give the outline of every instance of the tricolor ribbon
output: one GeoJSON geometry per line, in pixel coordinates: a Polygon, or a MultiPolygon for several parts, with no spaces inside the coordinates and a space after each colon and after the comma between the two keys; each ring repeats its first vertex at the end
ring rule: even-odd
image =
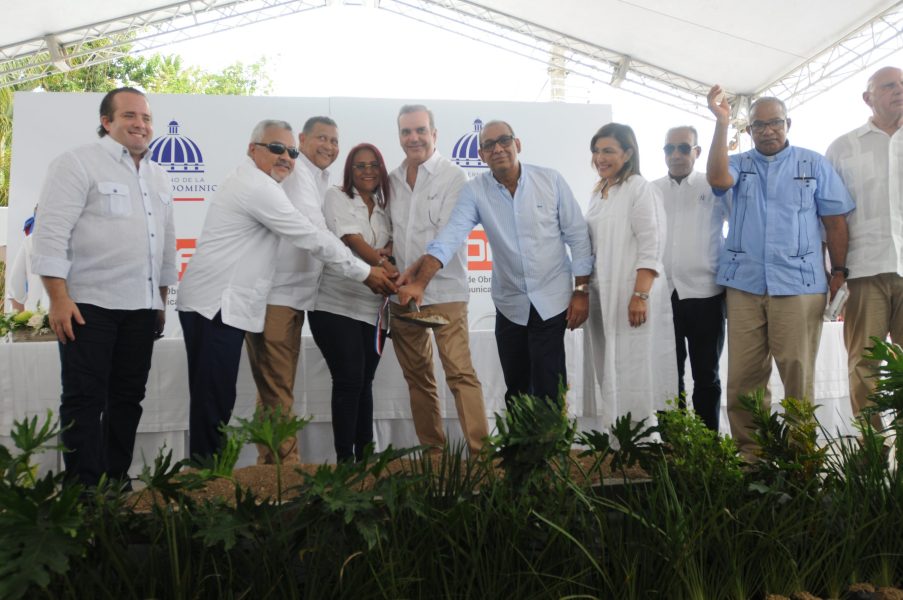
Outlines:
{"type": "Polygon", "coordinates": [[[381,357],[383,350],[385,341],[390,325],[390,318],[389,299],[387,296],[379,309],[376,321],[375,340],[375,352],[381,357]]]}

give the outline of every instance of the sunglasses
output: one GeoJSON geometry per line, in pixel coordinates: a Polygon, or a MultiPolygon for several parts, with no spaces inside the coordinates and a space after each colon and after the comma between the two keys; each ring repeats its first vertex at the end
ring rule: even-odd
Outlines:
{"type": "Polygon", "coordinates": [[[300,152],[296,147],[288,147],[279,142],[272,142],[268,143],[254,142],[255,145],[265,147],[272,153],[276,155],[281,155],[287,152],[290,158],[295,159],[299,156],[300,152]]]}
{"type": "Polygon", "coordinates": [[[689,155],[695,147],[687,143],[683,143],[676,145],[672,144],[668,144],[663,147],[664,152],[667,156],[671,154],[676,150],[685,155],[689,155]]]}

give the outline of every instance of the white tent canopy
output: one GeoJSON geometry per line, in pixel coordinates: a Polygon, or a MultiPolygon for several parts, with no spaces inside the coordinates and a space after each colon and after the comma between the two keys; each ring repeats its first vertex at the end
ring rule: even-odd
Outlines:
{"type": "Polygon", "coordinates": [[[190,0],[179,2],[155,0],[32,0],[6,4],[0,31],[0,87],[28,81],[73,64],[92,64],[114,59],[127,51],[137,52],[228,29],[338,3],[369,9],[387,10],[505,48],[572,73],[583,75],[696,113],[707,114],[704,97],[711,83],[718,82],[742,101],[733,103],[742,111],[752,96],[774,94],[795,106],[903,48],[903,0],[759,0],[755,3],[691,0],[676,2],[653,0],[339,0],[190,0]]]}

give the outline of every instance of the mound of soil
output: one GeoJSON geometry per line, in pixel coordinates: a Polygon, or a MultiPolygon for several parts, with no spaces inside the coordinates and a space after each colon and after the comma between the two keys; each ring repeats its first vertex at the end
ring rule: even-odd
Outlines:
{"type": "MultiPolygon", "coordinates": [[[[251,491],[255,497],[263,501],[277,497],[277,467],[273,465],[253,465],[234,470],[232,478],[211,479],[202,489],[190,492],[189,496],[198,501],[211,500],[219,498],[229,503],[235,502],[236,485],[243,491],[251,491]]],[[[579,484],[587,482],[597,486],[602,480],[617,479],[643,480],[648,478],[648,474],[637,466],[615,472],[611,467],[610,458],[596,469],[594,456],[580,457],[578,451],[572,451],[569,467],[571,479],[579,484]]],[[[302,484],[306,475],[311,475],[321,468],[336,468],[331,465],[296,464],[280,466],[284,499],[290,499],[295,495],[294,488],[302,484]]],[[[401,473],[422,472],[423,468],[419,465],[419,458],[402,458],[389,463],[381,477],[388,477],[401,473]]],[[[153,505],[163,502],[159,495],[148,490],[140,490],[133,493],[130,499],[131,506],[137,511],[149,511],[153,505]]],[[[434,453],[428,457],[432,463],[432,473],[438,473],[442,456],[434,453]]],[[[371,489],[377,479],[369,475],[363,480],[362,489],[371,489]]]]}

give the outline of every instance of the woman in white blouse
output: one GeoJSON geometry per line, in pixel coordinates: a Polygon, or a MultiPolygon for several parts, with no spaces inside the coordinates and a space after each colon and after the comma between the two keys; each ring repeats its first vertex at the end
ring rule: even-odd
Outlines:
{"type": "MultiPolygon", "coordinates": [[[[309,314],[309,322],[314,338],[324,357],[331,374],[333,385],[331,402],[334,445],[338,461],[361,460],[365,447],[373,440],[372,422],[373,408],[372,383],[380,357],[377,347],[376,322],[384,299],[374,294],[366,287],[341,275],[327,266],[322,273],[315,310],[309,314]]],[[[349,152],[344,169],[343,187],[327,190],[323,209],[327,225],[355,254],[370,265],[381,265],[392,275],[398,272],[387,258],[391,247],[391,224],[388,211],[390,189],[388,175],[382,155],[374,145],[364,143],[356,146],[349,152]]]]}
{"type": "Polygon", "coordinates": [[[611,123],[602,127],[591,139],[592,163],[600,177],[591,199],[586,216],[595,257],[595,266],[591,281],[590,309],[587,327],[585,356],[593,362],[586,371],[595,375],[601,390],[589,412],[601,418],[602,426],[608,426],[618,417],[630,412],[634,422],[648,417],[654,425],[656,411],[664,409],[666,400],[676,397],[678,384],[672,310],[662,264],[666,233],[665,214],[660,191],[640,175],[638,146],[632,129],[626,125],[611,123]]]}

